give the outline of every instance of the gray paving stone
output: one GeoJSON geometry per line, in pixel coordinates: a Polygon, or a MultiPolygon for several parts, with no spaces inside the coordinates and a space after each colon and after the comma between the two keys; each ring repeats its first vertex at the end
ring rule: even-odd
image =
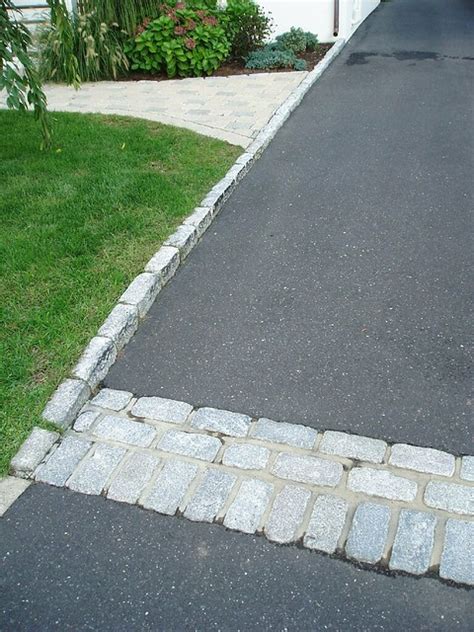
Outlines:
{"type": "Polygon", "coordinates": [[[92,405],[116,411],[117,412],[125,409],[133,397],[132,393],[125,391],[106,388],[102,388],[99,392],[91,401],[92,405]]]}
{"type": "Polygon", "coordinates": [[[429,448],[417,447],[406,444],[396,444],[392,446],[389,462],[392,465],[425,473],[437,474],[444,476],[453,476],[455,468],[455,457],[445,452],[429,448]]]}
{"type": "Polygon", "coordinates": [[[87,432],[92,426],[96,420],[100,416],[100,412],[96,411],[88,410],[81,413],[74,424],[74,430],[77,432],[87,432]]]}
{"type": "Polygon", "coordinates": [[[344,500],[335,496],[327,495],[320,495],[316,500],[307,530],[303,540],[304,545],[309,548],[322,551],[331,554],[336,552],[338,543],[344,526],[348,509],[348,503],[344,500]]]}
{"type": "Polygon", "coordinates": [[[59,437],[59,433],[45,430],[38,427],[34,427],[30,434],[11,461],[10,468],[11,473],[22,478],[29,478],[38,465],[39,465],[59,437]]]}
{"type": "Polygon", "coordinates": [[[173,277],[180,263],[179,251],[177,248],[169,246],[163,246],[148,262],[145,267],[145,271],[148,272],[158,274],[161,278],[161,284],[164,285],[173,277]]]}
{"type": "Polygon", "coordinates": [[[143,318],[149,310],[160,290],[162,285],[161,277],[157,274],[145,272],[137,276],[131,283],[119,299],[120,303],[135,305],[138,310],[140,318],[143,318]]]}
{"type": "Polygon", "coordinates": [[[348,488],[352,491],[394,500],[411,501],[415,499],[418,487],[416,482],[408,479],[397,476],[386,470],[379,470],[367,467],[359,467],[350,471],[348,479],[348,488]]]}
{"type": "Polygon", "coordinates": [[[197,242],[198,236],[197,228],[195,226],[182,224],[177,229],[164,243],[165,246],[171,246],[177,248],[179,251],[181,260],[184,260],[197,242]]]}
{"type": "Polygon", "coordinates": [[[305,511],[311,495],[309,491],[303,488],[291,485],[286,485],[277,495],[275,499],[268,519],[265,526],[265,533],[268,539],[280,543],[288,543],[296,540],[298,536],[298,531],[302,523],[305,511]]]}
{"type": "Polygon", "coordinates": [[[470,585],[474,585],[474,523],[460,520],[450,519],[446,522],[445,538],[439,572],[441,577],[470,585]]]}
{"type": "Polygon", "coordinates": [[[273,485],[261,480],[253,479],[247,479],[242,481],[240,488],[234,500],[227,511],[224,521],[224,525],[229,528],[251,534],[255,532],[261,523],[263,516],[271,497],[273,490],[273,485]]]}
{"type": "Polygon", "coordinates": [[[213,522],[217,516],[222,510],[227,499],[231,491],[237,480],[237,477],[227,472],[216,469],[212,469],[207,471],[203,479],[186,508],[184,516],[190,520],[204,522],[213,522]]]}
{"type": "Polygon", "coordinates": [[[119,416],[107,415],[100,420],[94,430],[94,434],[101,439],[115,441],[142,447],[148,447],[152,442],[156,436],[156,430],[150,426],[140,422],[136,422],[119,416]]]}
{"type": "Polygon", "coordinates": [[[143,507],[157,511],[164,514],[171,515],[175,514],[187,491],[192,482],[198,473],[198,467],[190,463],[175,460],[171,460],[165,463],[154,484],[152,489],[143,502],[143,507]]]}
{"type": "Polygon", "coordinates": [[[204,233],[211,223],[213,216],[213,212],[212,208],[206,207],[197,207],[194,211],[189,217],[185,219],[183,223],[186,225],[190,225],[195,226],[197,230],[198,236],[200,236],[204,233]]]}
{"type": "Polygon", "coordinates": [[[109,338],[113,341],[119,352],[129,341],[137,330],[139,322],[139,314],[136,306],[119,303],[114,307],[105,321],[98,331],[98,335],[109,338]]]}
{"type": "Polygon", "coordinates": [[[460,477],[465,480],[470,481],[474,481],[474,456],[464,456],[462,459],[460,477]]]}
{"type": "Polygon", "coordinates": [[[357,508],[354,515],[348,539],[345,548],[348,556],[363,562],[372,563],[376,563],[382,559],[383,554],[388,532],[390,517],[390,509],[386,506],[369,503],[362,503],[357,508]]]}
{"type": "Polygon", "coordinates": [[[47,461],[39,466],[35,473],[35,480],[60,487],[65,485],[66,481],[70,476],[83,457],[84,457],[92,445],[89,441],[73,436],[66,436],[56,450],[50,456],[47,461]]]}
{"type": "Polygon", "coordinates": [[[42,414],[42,418],[63,428],[68,427],[72,423],[84,404],[89,399],[91,392],[89,385],[81,380],[67,379],[60,384],[47,404],[42,414]]]}
{"type": "Polygon", "coordinates": [[[31,483],[31,481],[9,476],[0,479],[0,518],[4,515],[9,508],[24,491],[28,488],[31,483]]]}
{"type": "Polygon", "coordinates": [[[131,411],[132,415],[142,418],[147,418],[159,421],[178,424],[184,424],[193,408],[191,405],[184,402],[156,397],[142,397],[134,404],[131,411]]]}
{"type": "Polygon", "coordinates": [[[89,454],[79,465],[67,482],[67,487],[75,491],[87,494],[95,495],[99,495],[106,484],[113,471],[119,463],[126,453],[125,449],[110,446],[103,444],[97,444],[92,454],[89,454]]]}
{"type": "Polygon", "coordinates": [[[264,469],[267,465],[270,455],[270,451],[264,447],[251,444],[232,444],[225,450],[222,461],[224,465],[241,468],[242,469],[264,469]]]}
{"type": "Polygon", "coordinates": [[[91,389],[95,389],[98,385],[106,376],[110,368],[115,361],[117,353],[114,343],[108,338],[100,336],[95,336],[89,343],[72,372],[73,377],[78,378],[88,383],[91,389]]]}
{"type": "Polygon", "coordinates": [[[113,479],[107,491],[107,497],[113,500],[134,504],[138,501],[143,491],[156,471],[162,460],[156,455],[149,452],[141,451],[133,453],[121,466],[120,469],[113,479]]]}
{"type": "Polygon", "coordinates": [[[305,426],[283,422],[277,422],[264,418],[260,418],[256,423],[251,432],[251,436],[260,439],[271,442],[289,445],[294,447],[311,449],[314,445],[317,437],[317,431],[311,428],[305,426]]]}
{"type": "Polygon", "coordinates": [[[387,445],[384,441],[356,435],[333,431],[325,431],[319,450],[324,453],[364,461],[376,463],[382,463],[386,451],[387,445]]]}
{"type": "Polygon", "coordinates": [[[435,515],[424,512],[401,509],[400,516],[389,565],[392,570],[401,570],[418,575],[426,573],[429,569],[434,540],[435,527],[437,520],[435,515]]]}
{"type": "Polygon", "coordinates": [[[216,456],[222,444],[218,438],[204,435],[190,433],[174,430],[168,430],[161,438],[157,447],[161,450],[206,461],[212,462],[216,456]]]}
{"type": "Polygon", "coordinates": [[[424,502],[429,506],[455,513],[470,515],[474,515],[474,487],[470,487],[453,483],[447,483],[435,481],[429,481],[424,494],[424,502]]]}
{"type": "Polygon", "coordinates": [[[272,469],[273,474],[282,478],[289,479],[294,481],[334,487],[339,483],[343,473],[343,468],[340,463],[324,460],[317,457],[309,456],[302,456],[285,453],[280,453],[275,462],[272,469]]]}
{"type": "Polygon", "coordinates": [[[204,407],[197,410],[192,419],[191,426],[204,430],[218,432],[225,435],[237,437],[246,437],[251,423],[251,418],[247,415],[211,408],[204,407]]]}

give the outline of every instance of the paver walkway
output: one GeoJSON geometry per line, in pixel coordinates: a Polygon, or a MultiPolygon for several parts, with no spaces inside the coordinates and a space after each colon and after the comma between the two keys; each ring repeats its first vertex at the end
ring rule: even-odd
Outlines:
{"type": "MultiPolygon", "coordinates": [[[[45,88],[50,110],[126,115],[148,119],[182,127],[238,145],[247,147],[276,110],[285,100],[296,86],[307,76],[308,72],[287,72],[283,73],[267,73],[226,77],[214,77],[164,81],[110,82],[84,83],[78,91],[64,85],[49,85],[45,88]]],[[[0,92],[0,107],[5,107],[6,94],[0,92]]]]}

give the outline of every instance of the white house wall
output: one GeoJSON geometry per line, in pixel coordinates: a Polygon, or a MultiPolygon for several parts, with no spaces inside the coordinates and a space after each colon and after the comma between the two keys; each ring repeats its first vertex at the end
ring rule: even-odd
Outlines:
{"type": "MultiPolygon", "coordinates": [[[[330,42],[335,40],[334,29],[334,12],[335,0],[259,0],[259,4],[266,10],[271,13],[275,24],[275,35],[287,31],[292,27],[299,27],[317,34],[320,42],[330,42]]],[[[339,29],[337,37],[349,37],[360,24],[379,4],[381,0],[339,0],[339,29]]]]}

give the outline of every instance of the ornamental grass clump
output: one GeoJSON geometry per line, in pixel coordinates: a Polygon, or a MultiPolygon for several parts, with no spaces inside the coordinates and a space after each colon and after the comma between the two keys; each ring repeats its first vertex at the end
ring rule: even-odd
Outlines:
{"type": "Polygon", "coordinates": [[[138,27],[136,37],[127,44],[125,49],[130,61],[130,69],[152,73],[164,72],[171,78],[177,76],[184,77],[210,75],[226,60],[230,52],[230,43],[215,11],[208,9],[205,5],[189,7],[185,2],[178,2],[173,6],[166,4],[160,6],[161,17],[153,20],[147,19],[138,27]]]}

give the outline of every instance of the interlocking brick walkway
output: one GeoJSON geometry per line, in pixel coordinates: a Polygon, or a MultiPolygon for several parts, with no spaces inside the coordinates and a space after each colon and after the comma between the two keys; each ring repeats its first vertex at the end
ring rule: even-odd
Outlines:
{"type": "MultiPolygon", "coordinates": [[[[51,110],[124,115],[142,118],[187,128],[202,134],[221,139],[246,148],[276,110],[307,75],[307,72],[287,72],[283,73],[267,73],[226,77],[195,78],[165,81],[109,82],[85,83],[78,91],[63,85],[47,85],[46,90],[49,106],[51,110]]],[[[6,93],[0,93],[0,107],[6,107],[6,93]]]]}

